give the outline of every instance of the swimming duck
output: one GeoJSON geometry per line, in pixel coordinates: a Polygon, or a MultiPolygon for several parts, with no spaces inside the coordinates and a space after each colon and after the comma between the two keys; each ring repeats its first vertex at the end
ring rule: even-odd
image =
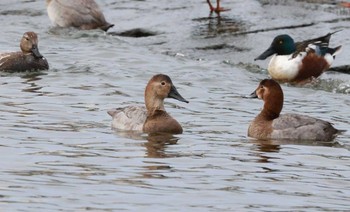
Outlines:
{"type": "Polygon", "coordinates": [[[227,9],[220,7],[220,0],[216,0],[217,4],[217,7],[216,8],[212,6],[211,2],[209,1],[211,0],[207,0],[208,6],[209,4],[210,11],[211,13],[214,12],[218,14],[221,12],[230,10],[231,9],[227,9]]]}
{"type": "Polygon", "coordinates": [[[334,32],[321,37],[300,42],[295,42],[288,34],[279,35],[275,37],[269,48],[254,60],[263,60],[272,55],[273,55],[268,66],[268,71],[271,77],[276,80],[281,82],[300,83],[304,83],[318,77],[330,67],[335,57],[341,51],[341,46],[334,48],[328,48],[330,37],[334,32]]]}
{"type": "Polygon", "coordinates": [[[279,115],[283,107],[283,92],[279,84],[272,79],[263,79],[260,83],[256,90],[249,96],[252,98],[258,98],[264,100],[264,105],[262,110],[260,113],[251,123],[248,130],[248,136],[259,139],[266,140],[273,139],[302,141],[300,140],[325,141],[329,141],[335,138],[337,134],[341,132],[333,127],[331,123],[318,119],[304,115],[294,114],[287,114],[279,115]]]}
{"type": "Polygon", "coordinates": [[[95,29],[99,28],[105,31],[114,26],[114,24],[111,24],[106,21],[104,16],[102,12],[97,4],[94,0],[46,0],[48,16],[53,23],[61,27],[73,27],[85,30],[95,29]]]}
{"type": "Polygon", "coordinates": [[[41,55],[38,48],[38,38],[36,32],[26,32],[23,36],[20,43],[21,52],[16,52],[4,53],[0,54],[0,71],[16,72],[20,72],[30,70],[45,70],[50,69],[46,58],[41,55]]]}
{"type": "Polygon", "coordinates": [[[113,118],[112,124],[112,128],[124,130],[131,130],[142,131],[148,133],[160,133],[181,134],[183,130],[180,124],[165,111],[164,104],[164,98],[173,98],[183,102],[189,103],[178,92],[171,80],[169,76],[162,74],[157,74],[150,79],[145,89],[145,103],[146,107],[140,106],[128,106],[123,108],[119,108],[108,111],[108,114],[113,118]]]}

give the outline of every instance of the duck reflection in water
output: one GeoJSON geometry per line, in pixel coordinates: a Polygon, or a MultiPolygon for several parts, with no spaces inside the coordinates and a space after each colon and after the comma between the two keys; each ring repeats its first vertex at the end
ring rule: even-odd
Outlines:
{"type": "Polygon", "coordinates": [[[128,138],[133,140],[146,141],[140,145],[144,146],[146,148],[146,152],[145,157],[152,158],[162,158],[175,157],[179,157],[179,154],[174,152],[175,153],[167,153],[166,150],[167,146],[177,144],[177,143],[180,138],[168,133],[152,133],[148,134],[136,131],[128,130],[129,131],[121,130],[116,130],[115,133],[116,134],[121,137],[128,138]]]}
{"type": "Polygon", "coordinates": [[[147,151],[146,153],[146,157],[155,158],[160,158],[177,157],[180,155],[176,153],[167,153],[166,150],[167,146],[177,144],[177,143],[180,138],[176,137],[175,136],[171,134],[159,133],[152,133],[154,134],[149,134],[147,138],[147,142],[144,143],[144,147],[145,146],[147,151]]]}
{"type": "Polygon", "coordinates": [[[333,141],[327,142],[312,142],[308,141],[288,140],[255,140],[255,139],[251,141],[254,145],[253,150],[254,148],[257,152],[257,156],[259,157],[258,161],[262,163],[267,163],[272,162],[271,159],[276,159],[277,157],[275,156],[273,157],[266,153],[277,153],[281,151],[285,145],[294,145],[315,146],[336,147],[340,148],[344,148],[345,147],[338,142],[333,141]]]}

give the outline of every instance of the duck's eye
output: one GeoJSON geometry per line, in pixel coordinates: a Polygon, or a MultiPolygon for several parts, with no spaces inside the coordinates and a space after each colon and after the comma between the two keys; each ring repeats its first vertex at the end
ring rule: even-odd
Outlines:
{"type": "Polygon", "coordinates": [[[260,89],[263,89],[265,87],[262,85],[260,85],[260,89]]]}
{"type": "Polygon", "coordinates": [[[280,39],[279,44],[283,44],[283,41],[281,40],[280,39]]]}
{"type": "Polygon", "coordinates": [[[25,37],[26,40],[29,41],[29,38],[25,37]]]}
{"type": "Polygon", "coordinates": [[[161,83],[162,87],[163,86],[166,84],[163,80],[161,83]]]}

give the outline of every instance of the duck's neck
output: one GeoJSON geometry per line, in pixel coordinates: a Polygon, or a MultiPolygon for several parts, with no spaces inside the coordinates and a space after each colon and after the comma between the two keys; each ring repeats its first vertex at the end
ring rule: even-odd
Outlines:
{"type": "Polygon", "coordinates": [[[145,97],[145,102],[148,115],[148,116],[152,116],[157,110],[160,110],[165,111],[164,104],[164,100],[156,97],[154,95],[150,95],[146,94],[145,97]]]}
{"type": "Polygon", "coordinates": [[[275,96],[270,96],[266,99],[263,101],[265,101],[263,109],[258,116],[259,118],[263,118],[265,120],[273,120],[279,117],[281,110],[282,112],[283,104],[283,92],[282,94],[274,95],[275,96]]]}
{"type": "Polygon", "coordinates": [[[260,113],[257,118],[270,121],[275,119],[278,118],[280,113],[277,113],[272,110],[271,110],[264,108],[260,113]]]}

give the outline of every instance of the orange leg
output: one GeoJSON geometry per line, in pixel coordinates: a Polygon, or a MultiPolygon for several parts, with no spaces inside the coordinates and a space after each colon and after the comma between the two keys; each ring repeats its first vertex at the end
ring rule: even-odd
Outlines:
{"type": "Polygon", "coordinates": [[[207,0],[208,6],[209,4],[210,12],[214,12],[213,11],[218,14],[221,12],[230,10],[231,9],[227,9],[220,7],[220,0],[217,0],[217,6],[216,8],[212,6],[211,2],[209,1],[211,0],[207,0]]]}
{"type": "Polygon", "coordinates": [[[350,2],[341,2],[340,5],[344,7],[350,8],[350,2]]]}

